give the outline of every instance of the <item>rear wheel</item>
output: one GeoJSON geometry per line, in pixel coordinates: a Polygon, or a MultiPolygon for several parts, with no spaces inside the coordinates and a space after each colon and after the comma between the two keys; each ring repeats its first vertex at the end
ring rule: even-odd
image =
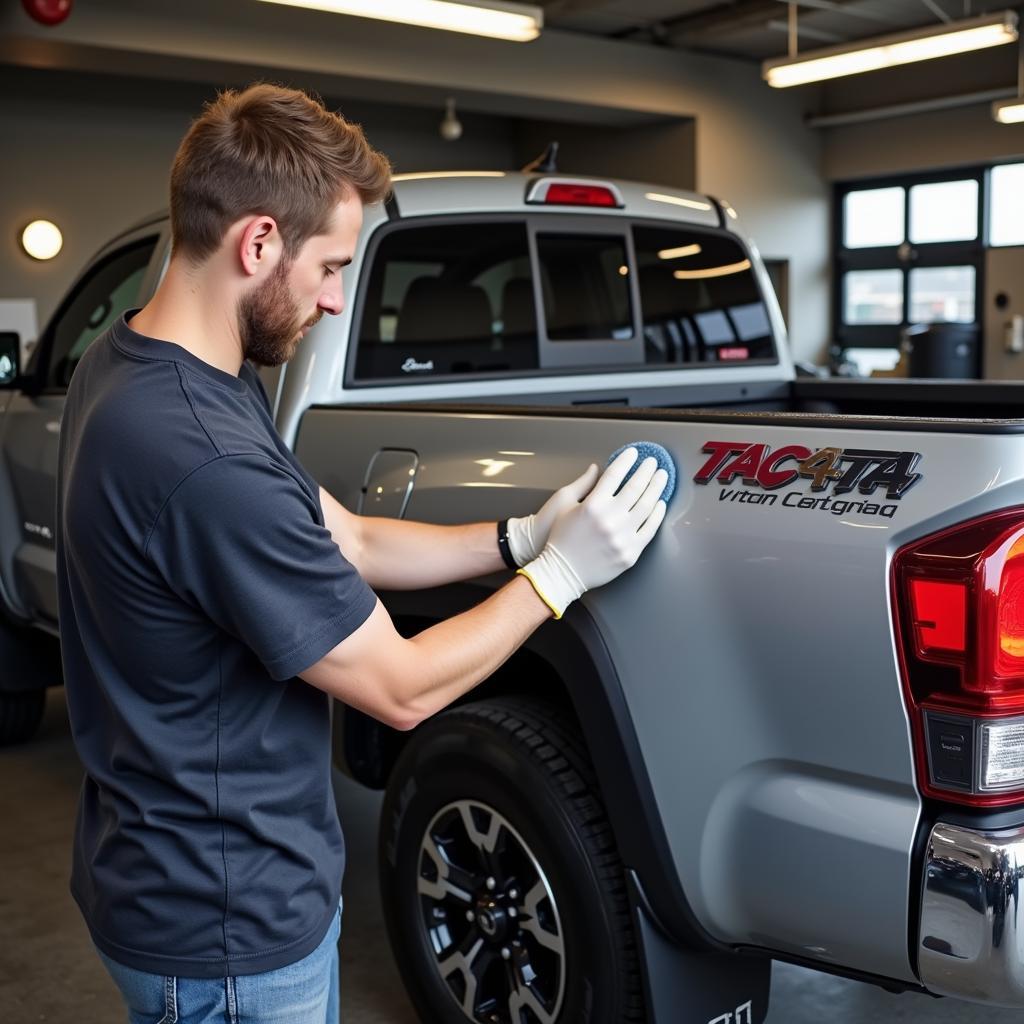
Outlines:
{"type": "Polygon", "coordinates": [[[0,692],[0,746],[7,746],[26,741],[35,735],[41,722],[45,706],[46,691],[42,689],[15,692],[0,692]]]}
{"type": "Polygon", "coordinates": [[[503,699],[466,705],[441,714],[417,731],[395,766],[383,807],[380,845],[382,894],[391,942],[410,995],[423,1019],[444,1024],[629,1024],[644,1021],[640,974],[623,871],[589,758],[575,726],[552,707],[532,701],[503,699]]]}

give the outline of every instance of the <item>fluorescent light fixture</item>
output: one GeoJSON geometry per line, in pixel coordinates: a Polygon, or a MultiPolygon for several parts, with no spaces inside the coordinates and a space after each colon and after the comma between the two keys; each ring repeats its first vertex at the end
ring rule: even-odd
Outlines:
{"type": "Polygon", "coordinates": [[[21,235],[21,243],[25,252],[35,260],[44,261],[54,258],[61,250],[63,245],[63,239],[61,231],[53,222],[46,220],[35,220],[24,228],[21,235]]]}
{"type": "Polygon", "coordinates": [[[747,259],[736,263],[695,270],[676,270],[673,275],[678,280],[704,279],[730,275],[750,269],[751,261],[747,259]]]}
{"type": "Polygon", "coordinates": [[[711,211],[712,207],[709,203],[676,196],[649,192],[645,194],[645,198],[649,200],[664,203],[681,206],[703,211],[711,211]]]}
{"type": "Polygon", "coordinates": [[[775,59],[764,62],[762,72],[769,86],[783,88],[856,74],[1011,43],[1018,39],[1018,17],[1014,11],[1005,11],[998,14],[955,21],[926,29],[894,34],[809,52],[792,58],[775,59]]]}
{"type": "Polygon", "coordinates": [[[1011,124],[1024,122],[1024,96],[1007,100],[997,101],[992,106],[993,119],[1002,123],[1011,124]]]}
{"type": "Polygon", "coordinates": [[[397,181],[422,180],[444,178],[499,178],[504,177],[506,172],[496,171],[454,171],[450,172],[426,172],[408,173],[393,175],[391,181],[397,181]]]}
{"type": "Polygon", "coordinates": [[[531,41],[539,36],[543,23],[543,11],[539,6],[495,0],[480,0],[472,3],[449,0],[262,0],[284,5],[477,35],[518,42],[531,41]]]}
{"type": "Polygon", "coordinates": [[[699,254],[702,250],[702,245],[694,244],[661,250],[657,254],[660,259],[665,260],[669,260],[686,257],[699,254]]]}

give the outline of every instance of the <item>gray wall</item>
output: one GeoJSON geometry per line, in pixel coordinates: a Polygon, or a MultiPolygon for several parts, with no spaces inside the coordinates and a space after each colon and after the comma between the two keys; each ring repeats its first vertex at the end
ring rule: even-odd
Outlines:
{"type": "MultiPolygon", "coordinates": [[[[134,221],[166,206],[168,173],[178,143],[191,120],[216,90],[186,83],[155,82],[89,74],[0,68],[0,93],[6,97],[0,108],[0,137],[18,141],[4,150],[0,197],[0,298],[32,297],[37,300],[40,328],[89,256],[107,240],[134,221]],[[40,216],[55,221],[64,231],[65,247],[56,259],[42,264],[27,257],[17,244],[21,226],[40,216]]],[[[334,101],[352,119],[363,123],[373,144],[388,153],[398,170],[513,166],[512,125],[505,119],[460,114],[466,133],[457,144],[444,143],[436,130],[443,111],[343,101],[334,101]]]]}
{"type": "MultiPolygon", "coordinates": [[[[991,119],[991,101],[965,106],[826,129],[823,135],[822,169],[828,181],[948,167],[1011,158],[1024,154],[1024,125],[1002,125],[991,119]]],[[[823,99],[829,113],[859,111],[934,98],[971,95],[1001,90],[1012,93],[1017,81],[1017,48],[1006,46],[833,82],[823,89],[823,99]]]]}
{"type": "Polygon", "coordinates": [[[649,125],[614,127],[598,130],[591,125],[576,125],[540,120],[521,122],[516,133],[517,163],[521,166],[542,152],[551,140],[559,140],[558,167],[566,173],[614,177],[629,180],[651,181],[665,186],[688,190],[696,190],[695,123],[691,120],[668,120],[649,125]]]}

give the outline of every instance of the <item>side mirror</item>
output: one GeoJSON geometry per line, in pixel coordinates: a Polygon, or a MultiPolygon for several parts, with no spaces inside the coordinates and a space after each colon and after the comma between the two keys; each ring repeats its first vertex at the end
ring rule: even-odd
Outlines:
{"type": "Polygon", "coordinates": [[[17,387],[21,373],[20,358],[20,335],[16,332],[6,331],[0,333],[0,389],[11,389],[17,387]]]}

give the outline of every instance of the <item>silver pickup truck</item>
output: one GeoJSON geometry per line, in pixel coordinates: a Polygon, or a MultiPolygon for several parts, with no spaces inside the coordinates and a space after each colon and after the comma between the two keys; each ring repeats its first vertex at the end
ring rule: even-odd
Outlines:
{"type": "MultiPolygon", "coordinates": [[[[661,532],[636,569],[545,626],[492,679],[412,733],[397,733],[353,710],[335,708],[337,764],[364,784],[386,790],[379,841],[383,898],[392,943],[411,997],[425,1021],[489,1024],[757,1024],[767,1012],[771,960],[784,960],[898,989],[1024,1008],[1024,921],[1019,901],[1024,859],[1024,394],[1017,385],[797,378],[765,267],[729,206],[707,196],[619,182],[492,172],[401,176],[387,205],[368,211],[355,262],[346,272],[347,310],[317,325],[287,366],[260,374],[281,434],[322,486],[360,513],[449,522],[524,515],[579,470],[632,440],[654,440],[674,453],[680,481],[661,532]]],[[[39,717],[42,685],[59,682],[53,536],[57,444],[65,390],[80,354],[120,311],[146,301],[168,260],[168,221],[155,217],[112,241],[93,261],[53,317],[23,372],[13,343],[1,352],[0,592],[4,609],[0,731],[5,742],[29,737],[39,717]]],[[[412,632],[468,607],[503,581],[500,575],[429,592],[382,595],[401,629],[412,632]]]]}

